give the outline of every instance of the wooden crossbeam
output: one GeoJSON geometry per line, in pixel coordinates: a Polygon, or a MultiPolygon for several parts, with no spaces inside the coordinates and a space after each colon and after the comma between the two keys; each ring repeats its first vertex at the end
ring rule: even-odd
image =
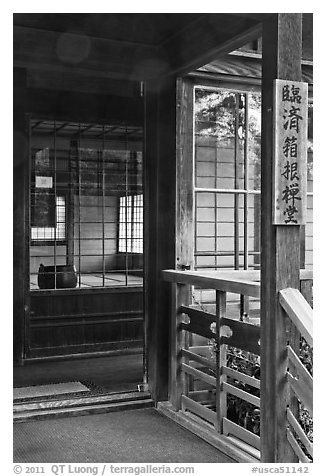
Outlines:
{"type": "Polygon", "coordinates": [[[287,429],[286,433],[287,435],[287,439],[289,442],[293,450],[298,457],[300,462],[307,463],[311,462],[307,456],[305,454],[299,445],[290,429],[287,429]]]}
{"type": "Polygon", "coordinates": [[[216,413],[212,410],[184,395],[181,396],[182,410],[188,410],[206,420],[214,425],[216,424],[216,413]]]}
{"type": "Polygon", "coordinates": [[[190,318],[190,323],[186,324],[187,323],[181,323],[181,328],[188,331],[206,338],[213,339],[215,335],[210,328],[210,326],[216,319],[215,315],[207,313],[203,311],[199,310],[186,306],[180,306],[180,312],[187,314],[190,318]]]}
{"type": "Polygon", "coordinates": [[[254,405],[255,406],[260,407],[260,398],[253,395],[228,383],[224,382],[223,381],[222,387],[227,393],[231,393],[231,394],[244,400],[254,405]]]}
{"type": "Polygon", "coordinates": [[[182,371],[197,378],[214,387],[216,387],[216,381],[215,377],[209,375],[197,369],[196,369],[189,365],[182,362],[180,366],[182,371]]]}
{"type": "Polygon", "coordinates": [[[222,318],[220,325],[223,326],[228,326],[231,330],[233,334],[229,337],[221,337],[221,343],[236,347],[246,351],[252,352],[258,355],[260,354],[260,347],[259,343],[260,337],[260,328],[252,324],[247,323],[226,318],[222,318]]]}
{"type": "Polygon", "coordinates": [[[250,445],[259,450],[260,448],[260,437],[242,427],[238,425],[226,418],[223,418],[223,434],[228,435],[232,435],[240,439],[246,443],[250,445]]]}
{"type": "Polygon", "coordinates": [[[201,364],[206,367],[207,367],[215,371],[216,369],[216,363],[212,359],[208,359],[200,355],[190,351],[186,349],[181,349],[181,354],[186,357],[191,361],[191,360],[201,364]]]}
{"type": "Polygon", "coordinates": [[[303,430],[301,426],[292,412],[288,407],[287,409],[287,417],[288,421],[292,427],[293,429],[300,439],[302,443],[311,456],[312,458],[313,454],[313,444],[312,444],[303,430]]]}
{"type": "Polygon", "coordinates": [[[287,346],[287,354],[290,362],[291,362],[295,369],[296,377],[294,377],[287,371],[287,378],[289,382],[299,399],[305,405],[309,412],[313,415],[313,379],[296,354],[291,347],[292,346],[287,346]]]}
{"type": "Polygon", "coordinates": [[[229,367],[223,366],[222,369],[223,374],[224,374],[234,379],[238,380],[242,382],[258,389],[260,389],[260,380],[257,379],[253,377],[247,375],[243,373],[229,367]]]}

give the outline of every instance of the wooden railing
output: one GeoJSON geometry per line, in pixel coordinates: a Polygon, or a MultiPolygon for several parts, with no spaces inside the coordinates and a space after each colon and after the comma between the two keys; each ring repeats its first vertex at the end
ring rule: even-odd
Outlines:
{"type": "MultiPolygon", "coordinates": [[[[312,376],[301,361],[297,354],[289,343],[287,347],[288,369],[286,373],[286,378],[290,388],[289,399],[287,410],[287,439],[293,450],[300,462],[308,462],[312,461],[313,455],[313,446],[303,429],[298,420],[298,409],[300,404],[307,410],[312,418],[313,412],[313,380],[312,376]],[[294,395],[295,402],[292,401],[290,407],[290,401],[294,395]],[[293,406],[296,411],[293,412],[293,406]]],[[[297,289],[288,288],[281,291],[279,297],[281,305],[290,319],[306,342],[312,348],[313,346],[313,338],[312,334],[313,320],[312,309],[303,296],[297,289]]]]}
{"type": "MultiPolygon", "coordinates": [[[[171,333],[169,399],[175,411],[181,411],[192,419],[210,426],[212,431],[224,441],[241,449],[255,459],[260,459],[259,413],[260,405],[260,378],[253,372],[233,365],[229,353],[230,349],[237,349],[243,359],[248,355],[253,369],[259,367],[260,343],[260,327],[241,320],[241,316],[237,319],[227,317],[227,301],[229,293],[237,294],[248,299],[260,297],[259,271],[205,272],[164,270],[163,275],[165,280],[173,283],[173,301],[171,333]],[[199,303],[193,304],[193,290],[197,288],[215,290],[216,302],[216,312],[207,312],[199,303]],[[234,399],[250,408],[241,423],[232,417],[228,403],[234,399]],[[253,419],[259,422],[253,427],[253,419]],[[254,367],[253,361],[258,362],[258,366],[254,367]]],[[[306,338],[306,320],[291,301],[292,292],[281,292],[281,301],[306,338]],[[293,313],[297,314],[297,319],[293,318],[293,313]]],[[[289,408],[287,412],[289,424],[294,431],[295,435],[289,430],[288,437],[291,445],[298,435],[308,451],[312,449],[298,428],[299,423],[289,408]]],[[[305,375],[300,367],[300,384],[291,382],[292,374],[287,377],[295,392],[301,392],[299,398],[307,397],[307,381],[301,375],[305,375]]],[[[311,273],[302,274],[306,296],[310,299],[312,278],[311,273]]],[[[289,359],[294,359],[293,352],[289,351],[289,359]]],[[[299,291],[301,307],[303,298],[299,291]]],[[[305,311],[310,307],[306,301],[305,311]]]]}

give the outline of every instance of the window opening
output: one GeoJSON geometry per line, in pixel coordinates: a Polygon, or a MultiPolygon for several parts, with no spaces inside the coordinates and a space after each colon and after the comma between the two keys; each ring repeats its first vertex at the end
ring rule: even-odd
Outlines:
{"type": "Polygon", "coordinates": [[[195,269],[215,269],[219,268],[240,269],[258,268],[260,250],[259,239],[260,152],[260,94],[256,93],[204,87],[195,87],[195,185],[194,189],[195,199],[195,269]]]}
{"type": "Polygon", "coordinates": [[[30,288],[34,290],[73,287],[82,288],[142,285],[143,265],[142,255],[143,249],[142,133],[142,128],[130,126],[91,124],[44,120],[33,120],[30,127],[31,169],[30,288]]]}
{"type": "Polygon", "coordinates": [[[133,195],[126,197],[120,197],[119,215],[119,252],[138,253],[143,253],[143,195],[133,195]]]}

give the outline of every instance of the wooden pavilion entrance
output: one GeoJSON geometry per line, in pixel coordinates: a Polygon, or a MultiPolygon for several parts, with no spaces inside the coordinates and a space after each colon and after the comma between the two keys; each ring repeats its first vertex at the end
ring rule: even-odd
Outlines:
{"type": "Polygon", "coordinates": [[[195,414],[207,422],[201,436],[211,434],[212,420],[214,434],[225,451],[231,451],[240,460],[244,454],[259,457],[261,462],[289,462],[308,459],[312,448],[297,423],[298,398],[310,408],[312,383],[296,356],[301,333],[308,344],[312,344],[311,312],[303,298],[312,276],[300,273],[301,223],[286,226],[274,220],[272,199],[275,185],[272,180],[276,158],[273,154],[274,106],[274,80],[302,83],[302,14],[198,14],[180,15],[130,14],[126,16],[93,14],[17,14],[14,36],[15,81],[14,126],[14,361],[21,364],[24,359],[24,335],[30,312],[29,287],[29,218],[26,214],[29,192],[29,157],[26,132],[26,117],[42,118],[56,110],[57,120],[64,121],[71,111],[79,111],[76,120],[88,123],[113,116],[121,125],[127,116],[130,121],[144,126],[144,234],[147,245],[144,251],[144,294],[145,341],[148,345],[146,364],[149,391],[157,407],[172,406],[171,414],[181,417],[183,411],[195,414]],[[259,38],[262,32],[262,74],[261,263],[260,280],[255,275],[209,276],[192,271],[192,196],[184,185],[192,172],[186,164],[191,144],[184,139],[192,123],[192,111],[181,107],[191,92],[185,83],[180,87],[180,77],[259,38]],[[227,392],[260,406],[260,441],[235,427],[225,413],[225,401],[227,392]],[[261,369],[260,384],[255,376],[243,377],[228,367],[222,351],[229,338],[246,351],[256,353],[260,347],[261,369]],[[229,322],[226,312],[226,292],[242,295],[244,304],[247,297],[261,298],[260,343],[257,330],[243,320],[229,322]],[[192,308],[188,292],[191,285],[210,286],[216,293],[216,308],[213,316],[192,308]],[[206,354],[195,352],[188,333],[215,340],[215,375],[202,371],[203,365],[214,371],[206,354]],[[243,391],[229,382],[242,379],[244,384],[260,390],[260,396],[243,391]],[[216,388],[215,410],[202,404],[213,396],[205,385],[216,388]],[[229,328],[229,337],[218,332],[222,326],[229,328]],[[204,383],[204,387],[193,386],[198,376],[204,383]],[[174,282],[171,299],[171,286],[165,279],[174,282]]]}

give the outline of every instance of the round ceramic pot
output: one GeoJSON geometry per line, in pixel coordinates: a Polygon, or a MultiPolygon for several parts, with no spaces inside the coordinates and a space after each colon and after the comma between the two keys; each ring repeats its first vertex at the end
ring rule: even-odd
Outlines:
{"type": "Polygon", "coordinates": [[[75,288],[77,284],[77,272],[75,266],[71,265],[67,265],[45,266],[42,263],[39,268],[38,275],[38,285],[40,289],[54,289],[71,288],[75,288]]]}

